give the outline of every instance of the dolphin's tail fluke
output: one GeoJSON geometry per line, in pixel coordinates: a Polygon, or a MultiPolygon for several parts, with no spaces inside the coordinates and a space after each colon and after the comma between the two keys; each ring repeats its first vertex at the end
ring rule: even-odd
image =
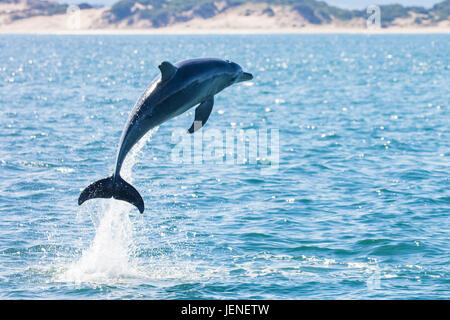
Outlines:
{"type": "Polygon", "coordinates": [[[144,213],[144,201],[139,193],[132,185],[128,183],[119,176],[112,176],[93,183],[83,190],[80,195],[78,201],[79,206],[87,200],[97,198],[110,198],[112,197],[116,199],[126,201],[135,206],[139,209],[140,213],[144,213]]]}

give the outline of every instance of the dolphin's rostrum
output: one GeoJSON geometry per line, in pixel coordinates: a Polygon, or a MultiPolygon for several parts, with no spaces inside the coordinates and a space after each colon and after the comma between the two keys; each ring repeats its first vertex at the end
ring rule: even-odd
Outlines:
{"type": "Polygon", "coordinates": [[[158,65],[162,75],[155,79],[137,102],[130,114],[122,134],[117,154],[115,170],[112,176],[100,180],[88,186],[80,195],[78,201],[79,205],[90,199],[97,198],[113,198],[126,201],[134,205],[143,213],[144,209],[144,202],[138,191],[131,185],[121,178],[120,173],[121,168],[127,154],[136,143],[151,129],[197,105],[194,122],[188,130],[189,133],[193,133],[204,125],[210,116],[214,102],[214,95],[232,84],[253,79],[252,74],[244,72],[238,64],[220,59],[210,58],[201,58],[182,61],[174,65],[166,61],[158,65]]]}

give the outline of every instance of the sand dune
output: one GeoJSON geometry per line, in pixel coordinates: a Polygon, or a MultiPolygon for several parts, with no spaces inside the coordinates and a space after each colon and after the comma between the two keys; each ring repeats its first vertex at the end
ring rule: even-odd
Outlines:
{"type": "Polygon", "coordinates": [[[111,23],[108,17],[109,8],[93,8],[70,13],[47,16],[37,16],[21,19],[11,19],[11,12],[27,8],[23,1],[15,4],[0,3],[0,33],[45,33],[49,34],[68,33],[80,34],[101,33],[139,33],[143,34],[186,33],[363,33],[367,32],[374,33],[450,33],[450,21],[445,20],[435,25],[426,25],[418,26],[414,22],[418,15],[395,20],[392,27],[380,29],[367,29],[366,20],[361,18],[344,21],[335,19],[326,24],[316,25],[309,23],[303,17],[286,6],[272,6],[273,13],[269,15],[263,11],[268,6],[264,4],[246,4],[234,7],[222,12],[211,18],[205,19],[197,17],[186,22],[177,23],[163,28],[152,28],[151,23],[143,19],[134,21],[130,24],[126,22],[111,23]]]}

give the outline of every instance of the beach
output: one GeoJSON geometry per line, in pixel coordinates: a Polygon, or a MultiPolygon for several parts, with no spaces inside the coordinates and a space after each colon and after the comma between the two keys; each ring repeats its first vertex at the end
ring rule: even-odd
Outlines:
{"type": "Polygon", "coordinates": [[[95,8],[78,11],[79,19],[70,14],[63,14],[48,16],[38,16],[6,22],[0,19],[0,34],[7,34],[331,34],[335,33],[352,34],[423,34],[450,33],[450,21],[441,21],[437,25],[423,26],[417,26],[412,23],[414,16],[407,19],[399,19],[397,25],[386,28],[367,27],[365,19],[355,19],[344,24],[338,20],[328,24],[318,25],[309,24],[298,16],[290,17],[288,13],[282,18],[274,18],[263,15],[248,16],[242,15],[240,11],[231,9],[227,11],[209,19],[196,18],[192,20],[163,27],[154,28],[145,21],[138,21],[131,26],[123,22],[112,24],[107,22],[105,18],[108,8],[95,8]]]}

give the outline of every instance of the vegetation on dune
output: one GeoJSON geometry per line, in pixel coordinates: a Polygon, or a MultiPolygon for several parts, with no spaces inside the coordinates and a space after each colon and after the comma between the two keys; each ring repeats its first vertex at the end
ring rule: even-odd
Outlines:
{"type": "MultiPolygon", "coordinates": [[[[315,11],[310,7],[304,4],[299,4],[292,7],[293,10],[298,12],[301,15],[309,22],[313,24],[321,24],[322,21],[315,11]]],[[[329,15],[325,16],[329,19],[329,15]]]]}
{"type": "MultiPolygon", "coordinates": [[[[161,27],[173,23],[185,21],[198,17],[206,19],[213,17],[219,13],[232,7],[248,3],[266,3],[268,7],[261,12],[269,16],[275,16],[272,6],[280,5],[289,6],[311,24],[321,24],[328,23],[334,20],[348,21],[354,18],[363,18],[368,16],[366,10],[348,10],[328,5],[325,1],[309,0],[226,0],[222,1],[214,0],[122,0],[114,4],[111,10],[111,20],[116,22],[136,16],[141,19],[145,19],[150,21],[154,27],[161,27]],[[220,10],[217,4],[221,2],[220,10]]],[[[422,19],[439,20],[443,20],[448,18],[450,13],[450,0],[446,0],[436,5],[431,9],[426,9],[422,7],[405,7],[401,5],[384,5],[380,6],[382,19],[381,20],[384,27],[391,25],[397,18],[408,18],[412,12],[424,15],[425,17],[416,19],[416,23],[421,23],[422,19]]]]}
{"type": "Polygon", "coordinates": [[[188,19],[182,14],[188,11],[193,11],[194,15],[204,18],[210,18],[216,15],[218,11],[213,1],[209,0],[127,0],[121,0],[113,5],[110,11],[112,15],[112,21],[117,22],[129,18],[136,14],[139,18],[151,21],[153,26],[158,27],[164,26],[172,22],[178,22],[185,21],[188,19]]]}
{"type": "Polygon", "coordinates": [[[110,10],[110,11],[113,15],[114,19],[117,21],[119,21],[131,15],[132,13],[131,9],[135,4],[136,1],[132,0],[121,0],[113,5],[110,10]]]}
{"type": "Polygon", "coordinates": [[[386,5],[380,6],[381,16],[381,22],[383,27],[387,26],[391,23],[397,18],[405,18],[409,16],[409,10],[401,5],[395,4],[393,5],[386,5]]]}
{"type": "Polygon", "coordinates": [[[437,16],[437,20],[440,21],[448,19],[450,16],[450,0],[446,0],[433,6],[434,7],[430,10],[437,16]]]}
{"type": "Polygon", "coordinates": [[[94,7],[88,3],[80,3],[79,5],[78,3],[78,8],[79,6],[80,10],[91,9],[94,7]]]}
{"type": "Polygon", "coordinates": [[[386,5],[380,6],[381,12],[381,16],[382,26],[385,27],[389,26],[395,19],[400,18],[405,18],[410,17],[412,13],[420,14],[422,16],[415,18],[414,23],[421,24],[425,20],[429,20],[433,22],[437,22],[448,19],[450,15],[450,0],[446,0],[442,2],[435,5],[430,9],[415,6],[409,7],[404,7],[401,5],[386,5]]]}
{"type": "MultiPolygon", "coordinates": [[[[110,11],[112,15],[111,20],[115,22],[130,18],[137,14],[141,19],[145,19],[151,21],[153,26],[158,27],[166,25],[172,22],[179,22],[188,20],[196,17],[200,17],[205,19],[213,17],[217,14],[230,8],[247,3],[266,3],[269,5],[287,5],[292,6],[292,9],[302,15],[309,23],[318,24],[331,21],[333,17],[342,20],[348,20],[354,17],[362,16],[359,11],[342,9],[331,6],[322,1],[310,0],[225,0],[218,6],[218,1],[208,0],[122,0],[113,5],[110,11]]],[[[269,16],[273,16],[274,12],[269,6],[262,12],[269,16]]]]}
{"type": "MultiPolygon", "coordinates": [[[[12,21],[16,20],[28,18],[36,16],[49,16],[59,14],[64,14],[67,12],[68,4],[61,4],[57,2],[41,0],[25,0],[28,6],[26,9],[22,10],[13,11],[10,16],[12,21]]],[[[81,10],[94,8],[93,6],[87,3],[81,3],[78,5],[81,10]]],[[[17,3],[21,2],[21,0],[0,0],[0,3],[17,3]]]]}
{"type": "MultiPolygon", "coordinates": [[[[57,14],[61,14],[66,13],[68,6],[67,4],[60,4],[56,2],[37,0],[27,0],[28,7],[27,9],[14,12],[11,15],[11,19],[15,20],[27,18],[35,16],[49,16],[57,14]]],[[[17,3],[20,1],[8,0],[0,0],[0,1],[10,3],[17,3]]]]}

